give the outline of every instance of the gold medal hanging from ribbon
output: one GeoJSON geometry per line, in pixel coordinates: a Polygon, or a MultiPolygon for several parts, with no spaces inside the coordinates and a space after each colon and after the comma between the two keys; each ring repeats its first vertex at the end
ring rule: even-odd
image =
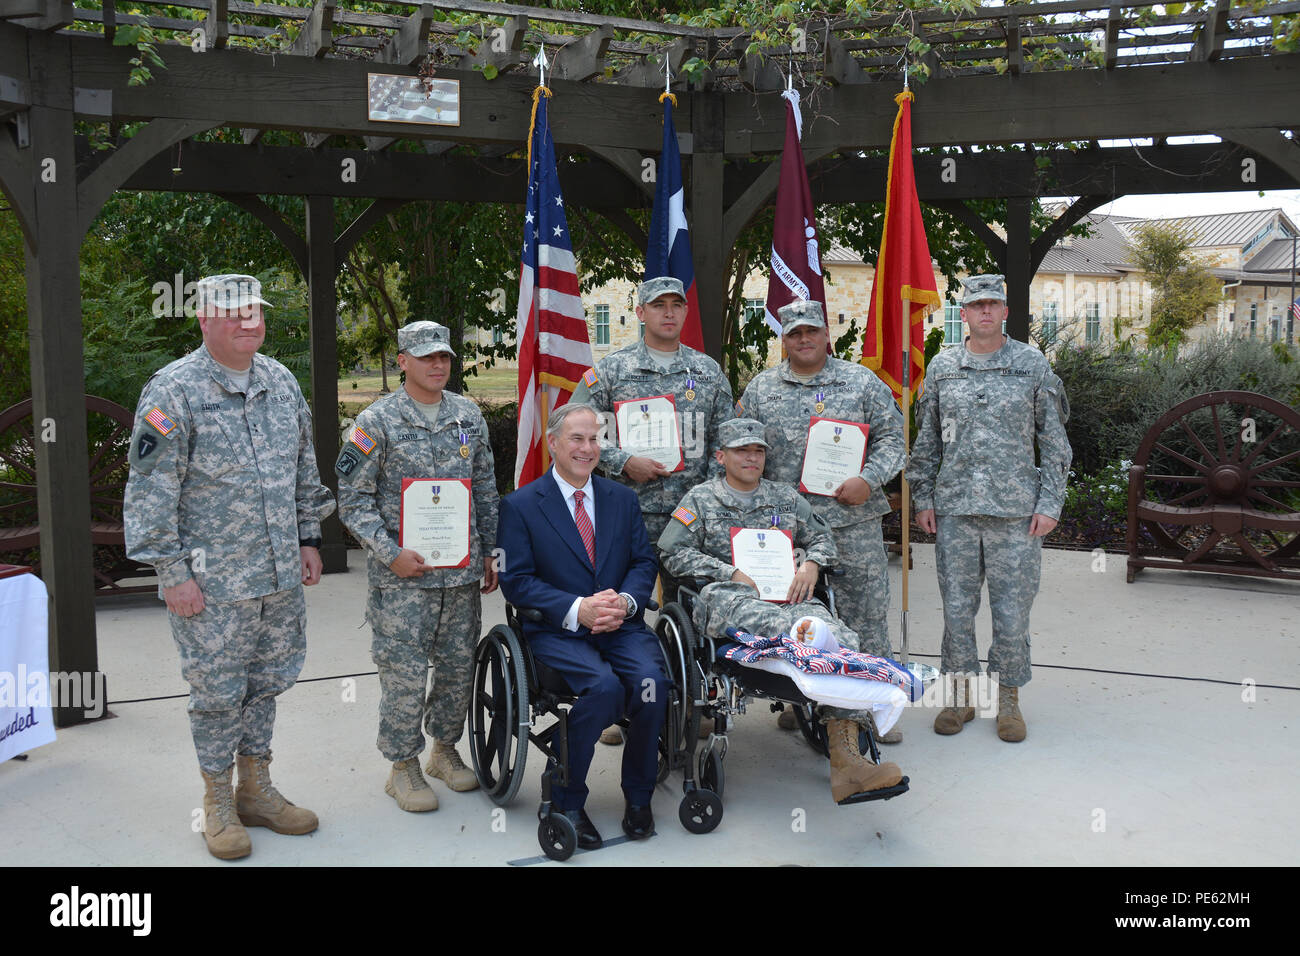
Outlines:
{"type": "Polygon", "coordinates": [[[820,415],[825,409],[825,395],[823,390],[818,390],[816,397],[816,402],[814,406],[815,411],[820,415]]]}
{"type": "Polygon", "coordinates": [[[459,432],[459,438],[461,443],[459,449],[459,456],[466,459],[470,456],[470,449],[468,443],[468,436],[463,430],[459,432]]]}

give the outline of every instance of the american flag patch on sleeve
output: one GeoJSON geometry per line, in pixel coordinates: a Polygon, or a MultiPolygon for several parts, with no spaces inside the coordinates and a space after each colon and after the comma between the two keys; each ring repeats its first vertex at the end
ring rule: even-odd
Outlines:
{"type": "Polygon", "coordinates": [[[375,441],[359,427],[354,427],[350,441],[365,454],[369,455],[375,446],[375,441]]]}
{"type": "Polygon", "coordinates": [[[597,384],[598,380],[593,367],[584,373],[581,380],[590,388],[594,387],[597,384]]]}
{"type": "Polygon", "coordinates": [[[697,515],[685,507],[679,507],[673,512],[671,516],[682,522],[685,526],[689,526],[697,519],[697,515]]]}
{"type": "Polygon", "coordinates": [[[160,408],[155,407],[144,416],[144,420],[158,431],[161,435],[166,436],[176,427],[175,423],[162,412],[160,408]]]}

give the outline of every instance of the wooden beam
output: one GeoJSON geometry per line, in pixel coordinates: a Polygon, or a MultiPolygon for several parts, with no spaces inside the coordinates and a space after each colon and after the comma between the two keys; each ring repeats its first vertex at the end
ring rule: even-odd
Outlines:
{"type": "Polygon", "coordinates": [[[0,20],[42,16],[46,14],[48,6],[48,0],[0,0],[0,20]]]}
{"type": "Polygon", "coordinates": [[[685,82],[677,77],[682,62],[694,55],[695,45],[694,39],[687,37],[678,39],[663,49],[661,55],[653,58],[648,56],[626,68],[615,75],[614,82],[622,85],[643,87],[662,90],[664,83],[664,59],[666,58],[669,70],[674,78],[673,89],[685,89],[685,82]]]}
{"type": "Polygon", "coordinates": [[[209,0],[210,7],[204,23],[207,46],[209,50],[217,50],[224,49],[227,45],[229,34],[228,9],[228,0],[209,0]]]}
{"type": "Polygon", "coordinates": [[[1295,179],[1295,184],[1300,185],[1300,144],[1282,135],[1278,130],[1270,128],[1260,128],[1238,129],[1215,130],[1219,138],[1237,143],[1265,157],[1295,179]]]}
{"type": "MultiPolygon", "coordinates": [[[[766,164],[764,169],[736,200],[727,207],[723,219],[723,239],[725,247],[730,248],[738,241],[740,234],[757,213],[774,197],[779,182],[780,160],[775,160],[766,164]]],[[[805,147],[802,151],[805,165],[814,164],[833,151],[831,147],[822,147],[810,150],[805,147]]]]}
{"type": "Polygon", "coordinates": [[[606,24],[561,48],[556,54],[552,63],[552,70],[556,76],[576,82],[582,82],[602,72],[604,68],[604,59],[613,35],[613,28],[606,24]]]}
{"type": "Polygon", "coordinates": [[[212,120],[189,120],[155,119],[114,151],[95,168],[77,187],[78,207],[78,237],[84,236],[108,199],[130,176],[146,162],[171,146],[198,133],[220,124],[212,120]]]}
{"type": "Polygon", "coordinates": [[[310,264],[305,240],[279,213],[272,209],[255,194],[219,194],[220,197],[248,212],[265,225],[287,250],[294,260],[304,278],[308,277],[310,264]]]}
{"type": "Polygon", "coordinates": [[[323,58],[333,47],[333,28],[336,0],[315,0],[311,12],[291,46],[289,51],[291,55],[307,56],[315,58],[323,58]]]}
{"type": "Polygon", "coordinates": [[[870,82],[870,76],[865,72],[840,39],[833,34],[828,34],[823,52],[825,76],[838,84],[853,84],[870,82]]]}
{"type": "Polygon", "coordinates": [[[771,57],[766,57],[761,54],[750,56],[745,53],[749,43],[749,36],[743,34],[735,37],[732,42],[732,50],[736,59],[739,79],[747,89],[757,92],[767,92],[785,89],[785,76],[771,57]]]}
{"type": "Polygon", "coordinates": [[[410,200],[400,199],[380,199],[373,202],[348,225],[335,242],[335,262],[343,262],[358,240],[383,217],[405,205],[410,200]]]}
{"type": "Polygon", "coordinates": [[[1007,72],[1014,76],[1020,74],[1023,70],[1024,57],[1019,16],[1009,16],[1006,21],[1006,36],[1007,72]]]}
{"type": "Polygon", "coordinates": [[[1202,61],[1211,62],[1220,59],[1230,31],[1228,20],[1231,9],[1231,0],[1216,0],[1215,7],[1206,11],[1205,18],[1195,42],[1189,51],[1189,58],[1202,61]]]}
{"type": "Polygon", "coordinates": [[[724,97],[714,93],[695,92],[688,95],[691,101],[691,131],[694,135],[696,148],[690,158],[689,215],[698,300],[705,351],[716,360],[722,362],[722,332],[727,296],[727,280],[726,267],[731,246],[724,241],[723,218],[723,157],[720,150],[725,106],[724,97]]]}
{"type": "MultiPolygon", "coordinates": [[[[338,489],[337,479],[333,465],[339,450],[339,436],[336,285],[338,265],[335,249],[335,222],[334,199],[322,196],[308,196],[306,203],[305,231],[308,261],[307,273],[310,340],[310,370],[313,443],[321,479],[335,495],[338,489]]],[[[347,572],[345,537],[336,511],[321,522],[323,543],[320,549],[324,573],[347,572]]]]}
{"type": "Polygon", "coordinates": [[[41,31],[52,31],[60,29],[76,21],[76,12],[70,0],[5,0],[0,0],[0,20],[10,20],[26,28],[41,31]]]}
{"type": "Polygon", "coordinates": [[[365,136],[363,142],[367,150],[376,151],[381,151],[388,148],[399,140],[395,137],[365,136]]]}
{"type": "Polygon", "coordinates": [[[412,65],[425,55],[428,45],[428,35],[433,16],[433,8],[423,3],[418,9],[404,20],[401,26],[375,56],[375,62],[379,63],[406,66],[412,65]]]}
{"type": "Polygon", "coordinates": [[[1032,242],[1030,267],[1031,275],[1036,273],[1044,258],[1067,231],[1089,213],[1112,200],[1114,196],[1108,195],[1080,196],[1066,209],[1032,242]]]}
{"type": "Polygon", "coordinates": [[[1108,11],[1104,35],[1104,66],[1106,70],[1112,70],[1116,68],[1119,45],[1119,30],[1124,21],[1123,8],[1118,6],[1111,6],[1108,11]]]}
{"type": "Polygon", "coordinates": [[[645,157],[639,151],[599,146],[594,146],[588,151],[607,162],[616,169],[620,170],[638,188],[648,196],[653,197],[655,192],[655,183],[643,180],[643,161],[645,157]]]}
{"type": "Polygon", "coordinates": [[[325,133],[320,133],[306,132],[302,134],[306,146],[310,149],[318,149],[326,144],[333,136],[333,134],[325,133]]]}
{"type": "Polygon", "coordinates": [[[1008,313],[1006,327],[1007,336],[1022,342],[1029,342],[1029,318],[1030,286],[1034,272],[1031,263],[1031,219],[1032,199],[1026,197],[1009,199],[1004,225],[1007,235],[1002,263],[1006,283],[1008,313]]]}
{"type": "Polygon", "coordinates": [[[102,0],[102,11],[103,33],[104,39],[107,43],[112,44],[115,37],[117,21],[116,12],[116,0],[102,0]]]}
{"type": "Polygon", "coordinates": [[[596,211],[627,236],[638,249],[648,249],[648,237],[645,231],[626,210],[613,208],[606,208],[596,211]]]}
{"type": "Polygon", "coordinates": [[[1007,260],[1006,241],[989,227],[980,216],[963,202],[956,200],[930,202],[930,205],[949,212],[974,232],[977,237],[983,242],[1005,273],[1005,264],[1007,260]]]}
{"type": "Polygon", "coordinates": [[[478,51],[474,54],[462,56],[456,65],[458,69],[466,71],[478,71],[490,65],[500,72],[515,65],[519,62],[528,25],[528,16],[518,15],[507,20],[505,24],[488,30],[486,23],[482,28],[482,36],[478,51]],[[503,32],[497,34],[497,29],[503,32]]]}

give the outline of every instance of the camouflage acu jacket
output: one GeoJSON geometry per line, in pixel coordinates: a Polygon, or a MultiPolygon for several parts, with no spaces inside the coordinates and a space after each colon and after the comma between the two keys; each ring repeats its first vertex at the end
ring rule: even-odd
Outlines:
{"type": "Polygon", "coordinates": [[[737,414],[764,422],[769,445],[764,477],[798,489],[811,418],[818,417],[865,423],[869,426],[866,460],[859,476],[870,486],[871,494],[861,506],[847,506],[828,496],[805,494],[814,511],[835,529],[889,513],[887,498],[881,489],[903,468],[905,453],[901,414],[890,389],[865,367],[829,356],[825,365],[806,385],[792,375],[788,359],[753,378],[737,406],[737,414]]]}
{"type": "Polygon", "coordinates": [[[635,490],[644,514],[668,514],[689,489],[720,470],[712,456],[718,446],[717,426],[734,416],[731,387],[716,360],[683,344],[667,371],[661,370],[642,341],[620,349],[601,359],[579,384],[570,401],[588,403],[607,416],[600,465],[607,476],[635,490]],[[671,393],[677,407],[684,458],[684,470],[650,482],[635,483],[621,473],[629,454],[619,449],[613,415],[615,403],[671,393]]]}
{"type": "Polygon", "coordinates": [[[693,488],[683,498],[657,543],[661,564],[670,575],[679,579],[697,577],[715,581],[729,581],[736,568],[731,563],[731,528],[780,529],[791,533],[797,559],[812,560],[822,567],[834,566],[837,558],[833,535],[829,526],[792,487],[761,479],[752,504],[745,505],[722,478],[715,478],[693,488]]]}
{"type": "Polygon", "coordinates": [[[1055,519],[1060,515],[1072,453],[1064,427],[1070,409],[1063,385],[1039,350],[1008,337],[1005,344],[984,363],[972,362],[964,346],[945,349],[930,363],[918,409],[918,434],[906,472],[917,511],[933,509],[940,514],[977,514],[1006,517],[1026,517],[1036,512],[1055,519]],[[1036,443],[1042,467],[1034,466],[1036,443]]]}
{"type": "Polygon", "coordinates": [[[455,587],[477,582],[483,575],[483,559],[495,546],[499,502],[487,426],[475,402],[444,390],[435,427],[403,388],[380,399],[360,413],[334,467],[339,478],[340,518],[366,549],[370,587],[413,588],[455,587]],[[400,578],[388,568],[399,553],[402,478],[471,479],[470,554],[468,567],[438,569],[413,578],[400,578]]]}
{"type": "Polygon", "coordinates": [[[253,358],[247,392],[241,392],[203,346],[155,373],[145,385],[138,405],[129,458],[130,470],[124,501],[124,520],[127,551],[131,558],[155,566],[162,588],[178,585],[193,577],[210,603],[243,600],[293,588],[301,583],[300,539],[320,536],[320,521],[335,510],[334,498],[320,480],[312,439],[310,413],[294,376],[283,365],[259,353],[253,358]]]}

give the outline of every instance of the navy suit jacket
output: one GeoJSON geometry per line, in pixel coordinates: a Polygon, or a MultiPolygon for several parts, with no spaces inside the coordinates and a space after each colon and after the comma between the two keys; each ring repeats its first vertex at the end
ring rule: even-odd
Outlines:
{"type": "Polygon", "coordinates": [[[592,477],[595,517],[596,563],[593,569],[574,520],[550,470],[546,474],[501,499],[497,546],[503,551],[500,582],[504,597],[516,607],[534,608],[543,614],[543,622],[522,621],[526,638],[538,634],[591,637],[590,629],[580,625],[576,633],[563,630],[562,622],[576,598],[588,597],[607,588],[632,595],[638,606],[637,614],[625,621],[620,630],[644,629],[644,609],[651,595],[658,569],[635,492],[617,483],[597,476],[592,477]]]}

